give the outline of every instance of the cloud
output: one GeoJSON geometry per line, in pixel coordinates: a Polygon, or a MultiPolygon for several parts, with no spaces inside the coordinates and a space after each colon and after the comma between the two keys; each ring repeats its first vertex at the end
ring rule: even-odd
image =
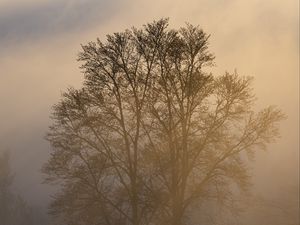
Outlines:
{"type": "Polygon", "coordinates": [[[7,6],[0,10],[0,49],[4,49],[16,44],[29,41],[33,42],[40,39],[56,36],[63,33],[78,32],[82,32],[96,24],[98,25],[108,20],[116,13],[120,10],[122,3],[118,0],[113,1],[97,0],[81,0],[77,1],[63,0],[59,1],[55,0],[36,4],[22,5],[11,7],[7,6]]]}

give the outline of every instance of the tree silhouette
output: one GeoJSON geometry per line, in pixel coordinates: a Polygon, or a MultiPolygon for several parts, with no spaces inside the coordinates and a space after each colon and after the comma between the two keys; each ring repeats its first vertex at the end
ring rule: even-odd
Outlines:
{"type": "Polygon", "coordinates": [[[30,207],[26,203],[21,197],[14,194],[11,190],[11,185],[13,181],[13,176],[10,169],[9,152],[5,152],[0,155],[0,220],[1,224],[6,225],[32,225],[33,223],[32,213],[30,207]]]}
{"type": "Polygon", "coordinates": [[[249,186],[249,178],[246,157],[252,156],[255,150],[263,148],[278,135],[277,122],[283,118],[283,114],[274,107],[268,107],[257,113],[252,110],[255,99],[251,87],[252,77],[240,77],[236,73],[217,76],[204,72],[203,69],[213,65],[214,56],[208,51],[208,35],[199,28],[189,24],[177,30],[168,28],[168,19],[162,19],[148,24],[140,29],[135,28],[108,36],[105,44],[99,40],[82,46],[82,51],[79,55],[85,80],[82,89],[78,90],[71,88],[63,94],[61,101],[54,106],[53,123],[47,137],[53,147],[51,157],[44,167],[48,182],[59,182],[62,188],[51,206],[51,212],[61,217],[65,224],[127,224],[138,225],[155,224],[174,225],[193,224],[191,216],[196,208],[210,199],[226,205],[230,203],[232,191],[238,188],[245,192],[249,186]]]}

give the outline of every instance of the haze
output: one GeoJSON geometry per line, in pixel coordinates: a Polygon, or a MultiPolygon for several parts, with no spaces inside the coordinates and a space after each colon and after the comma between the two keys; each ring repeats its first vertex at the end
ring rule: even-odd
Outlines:
{"type": "MultiPolygon", "coordinates": [[[[28,203],[46,209],[53,191],[52,187],[42,184],[43,176],[39,171],[48,158],[50,146],[44,137],[50,123],[51,107],[59,100],[61,93],[69,86],[80,87],[82,79],[79,67],[80,65],[76,60],[81,45],[98,38],[102,39],[108,34],[144,24],[163,17],[169,17],[171,26],[177,28],[187,22],[201,27],[210,35],[210,49],[216,56],[216,66],[211,70],[215,74],[220,74],[226,71],[232,72],[236,69],[239,74],[254,76],[254,92],[258,98],[257,109],[267,105],[277,105],[289,117],[281,125],[281,139],[269,147],[267,152],[259,153],[253,166],[254,193],[272,200],[284,195],[293,187],[299,188],[299,4],[296,0],[279,1],[247,0],[189,0],[185,1],[157,0],[148,1],[142,0],[114,1],[80,0],[76,1],[60,0],[22,0],[0,0],[0,152],[9,149],[12,153],[13,170],[16,175],[14,189],[26,199],[28,203]]],[[[263,215],[258,215],[255,221],[264,221],[263,215]]]]}

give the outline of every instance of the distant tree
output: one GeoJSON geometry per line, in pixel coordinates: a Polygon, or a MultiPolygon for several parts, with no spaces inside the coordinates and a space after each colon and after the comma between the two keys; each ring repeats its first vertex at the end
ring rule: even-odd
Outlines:
{"type": "Polygon", "coordinates": [[[172,225],[194,224],[191,218],[194,211],[208,200],[215,199],[220,204],[229,204],[234,188],[246,191],[249,185],[249,176],[245,156],[252,156],[254,151],[264,147],[278,136],[277,122],[283,118],[283,114],[274,107],[268,107],[257,113],[252,110],[254,99],[251,86],[252,77],[239,77],[237,73],[214,76],[203,71],[204,67],[212,66],[214,57],[208,50],[208,36],[200,28],[188,24],[178,30],[168,29],[168,20],[163,19],[146,25],[141,29],[133,29],[107,36],[105,44],[99,40],[84,45],[78,59],[83,62],[82,68],[85,78],[83,88],[78,90],[71,88],[63,94],[61,101],[54,106],[53,123],[47,136],[53,148],[50,159],[44,167],[48,182],[59,182],[62,188],[51,206],[51,212],[64,220],[63,224],[89,225],[93,224],[172,225]]]}
{"type": "Polygon", "coordinates": [[[270,197],[255,195],[257,196],[251,196],[246,199],[246,209],[243,215],[243,223],[238,223],[242,225],[265,224],[279,225],[283,224],[290,225],[298,225],[300,221],[299,220],[300,213],[299,210],[299,185],[296,179],[292,185],[284,184],[283,183],[282,188],[280,191],[280,195],[274,196],[268,196],[270,197]]]}
{"type": "Polygon", "coordinates": [[[32,214],[31,210],[23,199],[19,196],[14,194],[11,190],[11,185],[13,180],[13,176],[10,169],[9,154],[8,152],[4,152],[0,157],[0,224],[7,225],[33,225],[32,214]]]}

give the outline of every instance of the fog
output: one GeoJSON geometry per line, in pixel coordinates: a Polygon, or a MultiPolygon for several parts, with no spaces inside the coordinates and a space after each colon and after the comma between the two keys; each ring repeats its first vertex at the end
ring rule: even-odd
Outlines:
{"type": "MultiPolygon", "coordinates": [[[[217,75],[227,71],[232,72],[236,69],[239,74],[254,76],[254,92],[258,99],[255,107],[259,109],[268,105],[276,105],[287,115],[287,119],[281,123],[281,138],[274,144],[268,146],[268,151],[257,153],[252,172],[253,190],[254,195],[273,201],[281,201],[285,197],[294,206],[293,210],[299,206],[293,201],[299,197],[298,192],[291,197],[287,196],[291,189],[299,190],[299,2],[295,0],[281,1],[277,0],[261,1],[232,0],[226,1],[195,0],[179,1],[163,0],[144,1],[132,0],[124,1],[86,0],[74,1],[0,0],[0,151],[10,150],[11,154],[12,170],[15,174],[13,190],[23,196],[29,205],[40,207],[44,213],[56,188],[42,183],[44,176],[41,172],[41,166],[49,159],[50,145],[44,138],[50,124],[51,107],[59,100],[62,92],[71,86],[80,87],[83,77],[79,68],[80,64],[76,60],[81,44],[103,38],[108,34],[150,22],[155,19],[169,17],[171,27],[178,28],[188,22],[194,25],[198,25],[210,34],[210,49],[215,55],[216,66],[210,70],[217,75]]],[[[256,224],[263,224],[272,214],[275,221],[281,212],[267,212],[260,215],[250,210],[243,216],[256,224]]]]}

